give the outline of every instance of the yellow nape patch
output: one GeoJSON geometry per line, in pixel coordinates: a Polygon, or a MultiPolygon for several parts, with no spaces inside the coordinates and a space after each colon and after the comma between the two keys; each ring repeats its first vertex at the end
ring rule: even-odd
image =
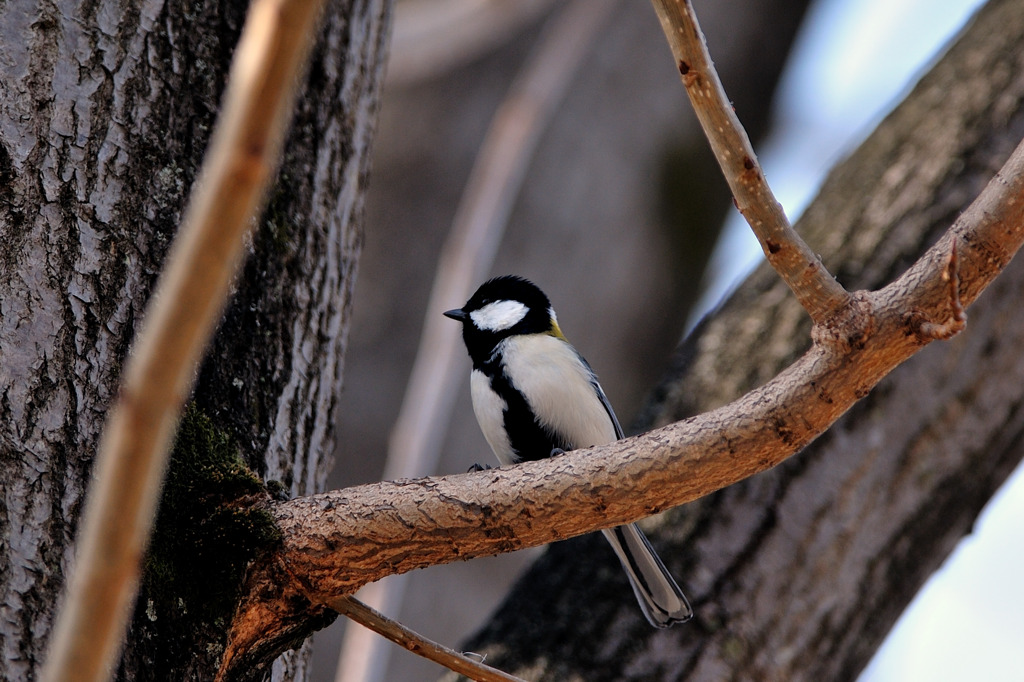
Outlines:
{"type": "Polygon", "coordinates": [[[551,326],[548,332],[550,335],[560,339],[564,341],[569,342],[568,341],[562,332],[558,324],[556,319],[552,316],[551,322],[551,326]]]}

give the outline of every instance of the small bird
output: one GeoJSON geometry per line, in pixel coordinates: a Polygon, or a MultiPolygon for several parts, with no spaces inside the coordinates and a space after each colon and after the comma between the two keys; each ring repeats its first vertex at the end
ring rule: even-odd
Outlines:
{"type": "MultiPolygon", "coordinates": [[[[623,437],[622,429],[590,365],[564,337],[547,296],[534,283],[516,276],[504,276],[485,281],[462,308],[446,311],[444,315],[462,323],[463,338],[472,361],[471,388],[473,408],[483,434],[501,464],[505,465],[557,455],[569,450],[606,444],[623,437]]],[[[644,615],[652,625],[661,629],[690,619],[693,613],[688,601],[639,528],[634,523],[602,531],[621,562],[644,615]]]]}

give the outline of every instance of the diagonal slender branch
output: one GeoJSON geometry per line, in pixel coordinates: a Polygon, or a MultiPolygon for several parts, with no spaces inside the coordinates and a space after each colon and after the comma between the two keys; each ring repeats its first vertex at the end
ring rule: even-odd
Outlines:
{"type": "Polygon", "coordinates": [[[42,679],[52,682],[105,679],[110,672],[136,592],[142,552],[152,524],[171,437],[198,362],[226,302],[230,283],[242,258],[245,235],[260,205],[267,184],[278,162],[283,136],[291,112],[296,81],[309,49],[309,36],[322,7],[322,0],[259,0],[251,6],[231,68],[223,112],[163,274],[148,305],[143,329],[125,368],[120,393],[108,419],[100,445],[79,538],[77,563],[56,625],[42,679]]]}
{"type": "Polygon", "coordinates": [[[817,256],[791,226],[781,206],[768,185],[748,137],[729,101],[708,53],[705,41],[689,0],[653,0],[653,4],[676,61],[689,98],[734,196],[736,205],[753,230],[769,262],[789,286],[815,323],[822,323],[849,303],[851,297],[823,266],[817,256]]]}
{"type": "Polygon", "coordinates": [[[326,604],[339,613],[388,639],[411,652],[435,662],[449,669],[479,682],[524,682],[519,678],[469,658],[465,655],[430,640],[407,628],[401,624],[385,616],[352,597],[344,596],[328,600],[326,604]]]}

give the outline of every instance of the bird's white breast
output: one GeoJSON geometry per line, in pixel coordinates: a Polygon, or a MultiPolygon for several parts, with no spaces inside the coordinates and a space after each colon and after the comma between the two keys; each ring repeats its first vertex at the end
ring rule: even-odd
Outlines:
{"type": "Polygon", "coordinates": [[[617,436],[611,419],[591,383],[593,376],[576,352],[567,342],[546,333],[510,337],[504,341],[503,357],[506,365],[506,373],[515,387],[523,394],[539,421],[550,430],[563,436],[572,448],[583,448],[613,442],[617,436]]]}

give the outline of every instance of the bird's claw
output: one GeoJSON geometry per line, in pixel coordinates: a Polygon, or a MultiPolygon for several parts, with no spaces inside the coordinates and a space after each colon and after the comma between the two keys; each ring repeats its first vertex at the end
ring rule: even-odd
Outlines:
{"type": "Polygon", "coordinates": [[[491,465],[482,465],[478,463],[475,463],[468,468],[467,473],[473,473],[492,469],[491,465]]]}

